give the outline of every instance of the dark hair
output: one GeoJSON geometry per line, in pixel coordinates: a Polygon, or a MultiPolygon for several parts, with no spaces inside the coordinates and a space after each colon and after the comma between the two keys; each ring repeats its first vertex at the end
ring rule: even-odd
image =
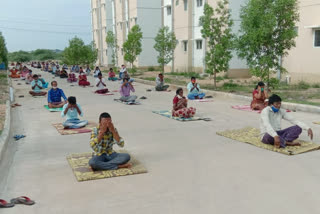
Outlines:
{"type": "Polygon", "coordinates": [[[102,73],[100,72],[99,71],[98,76],[102,76],[102,73]]]}
{"type": "Polygon", "coordinates": [[[258,89],[259,85],[260,87],[265,86],[264,82],[260,81],[260,83],[259,81],[255,89],[258,89]]]}
{"type": "Polygon", "coordinates": [[[159,73],[159,76],[163,76],[163,74],[161,73],[159,73]]]}
{"type": "Polygon", "coordinates": [[[275,94],[273,94],[273,95],[269,97],[269,101],[268,102],[269,106],[274,104],[276,102],[280,102],[283,100],[280,98],[281,97],[275,94]]]}
{"type": "Polygon", "coordinates": [[[69,97],[68,98],[68,102],[71,104],[76,104],[76,97],[72,96],[71,96],[69,97]]]}
{"type": "Polygon", "coordinates": [[[191,76],[191,80],[195,79],[197,78],[193,76],[192,78],[191,76]]]}
{"type": "Polygon", "coordinates": [[[124,78],[123,81],[127,80],[129,83],[130,78],[124,78]]]}
{"type": "Polygon", "coordinates": [[[55,80],[51,82],[51,87],[55,81],[56,84],[57,82],[57,80],[56,82],[55,80]]]}
{"type": "Polygon", "coordinates": [[[29,71],[30,72],[32,73],[32,70],[30,68],[29,71]]]}
{"type": "Polygon", "coordinates": [[[110,68],[109,71],[113,71],[113,68],[110,68]]]}
{"type": "Polygon", "coordinates": [[[101,122],[101,119],[106,118],[111,118],[110,114],[106,112],[102,113],[101,113],[99,117],[99,122],[101,122]]]}
{"type": "Polygon", "coordinates": [[[184,91],[183,90],[182,88],[178,88],[176,91],[176,95],[178,95],[180,91],[184,91]]]}
{"type": "Polygon", "coordinates": [[[37,78],[38,76],[39,75],[35,74],[34,73],[33,78],[37,78]]]}

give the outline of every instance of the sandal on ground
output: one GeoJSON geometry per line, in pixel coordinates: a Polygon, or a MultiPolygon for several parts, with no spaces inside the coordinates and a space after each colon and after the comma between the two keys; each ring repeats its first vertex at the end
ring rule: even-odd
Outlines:
{"type": "Polygon", "coordinates": [[[148,99],[144,96],[143,96],[139,99],[148,99]]]}
{"type": "Polygon", "coordinates": [[[22,138],[27,137],[24,135],[16,135],[14,136],[15,140],[20,140],[22,138]]]}
{"type": "Polygon", "coordinates": [[[29,198],[25,196],[21,196],[16,198],[11,199],[11,203],[16,204],[32,205],[36,204],[35,203],[35,201],[34,201],[29,198]]]}
{"type": "Polygon", "coordinates": [[[0,208],[10,208],[15,206],[15,204],[13,203],[9,203],[6,201],[2,199],[0,199],[0,208]]]}

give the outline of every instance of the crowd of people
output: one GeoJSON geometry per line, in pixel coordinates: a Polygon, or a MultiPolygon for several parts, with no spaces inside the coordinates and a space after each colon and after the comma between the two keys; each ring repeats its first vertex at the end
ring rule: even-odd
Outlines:
{"type": "MultiPolygon", "coordinates": [[[[293,118],[291,114],[281,108],[281,98],[275,94],[269,97],[269,90],[265,89],[265,83],[259,82],[252,93],[252,99],[251,106],[252,110],[261,110],[260,123],[261,141],[266,144],[271,144],[278,148],[283,148],[287,146],[299,146],[300,144],[297,140],[304,129],[305,129],[312,140],[314,134],[309,126],[293,118]],[[294,126],[282,130],[281,119],[291,122],[294,126]]],[[[42,78],[40,74],[33,74],[31,70],[19,63],[12,65],[10,77],[25,80],[27,84],[30,84],[32,89],[29,93],[33,96],[43,96],[47,95],[48,108],[62,108],[61,112],[61,116],[66,118],[62,125],[66,129],[76,129],[84,127],[88,125],[88,121],[78,119],[84,115],[82,109],[75,96],[71,96],[67,97],[62,89],[58,88],[58,82],[54,80],[51,83],[51,89],[47,92],[42,89],[48,88],[48,83],[42,78]]],[[[91,136],[90,145],[95,153],[89,162],[91,167],[96,170],[108,170],[132,166],[128,162],[131,157],[127,154],[120,154],[115,152],[112,147],[115,143],[123,148],[124,142],[113,124],[110,114],[104,112],[99,117],[99,125],[93,129],[91,136]]],[[[189,118],[194,117],[196,113],[196,108],[188,106],[188,100],[204,99],[206,95],[201,89],[195,77],[191,77],[190,81],[187,85],[187,95],[185,96],[182,88],[178,88],[173,99],[172,108],[172,117],[189,118]]],[[[41,68],[42,71],[51,73],[56,77],[60,77],[70,83],[78,82],[78,85],[83,87],[90,86],[87,76],[91,75],[91,69],[87,65],[85,72],[80,65],[73,65],[68,73],[68,66],[64,65],[60,66],[58,62],[34,62],[30,65],[35,68],[41,68]]],[[[136,102],[138,96],[130,94],[136,92],[133,84],[134,80],[130,77],[125,65],[121,65],[118,78],[112,68],[109,69],[107,81],[120,81],[120,101],[130,103],[136,102]]],[[[96,83],[91,87],[96,87],[95,93],[100,94],[108,93],[107,82],[98,66],[97,66],[92,73],[96,83]]],[[[155,91],[167,91],[170,86],[165,84],[164,74],[160,73],[156,79],[155,87],[155,91]]]]}

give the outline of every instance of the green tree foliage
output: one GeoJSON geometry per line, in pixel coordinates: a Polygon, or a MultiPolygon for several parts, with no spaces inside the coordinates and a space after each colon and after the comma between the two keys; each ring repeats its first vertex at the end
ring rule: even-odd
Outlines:
{"type": "Polygon", "coordinates": [[[44,49],[38,49],[36,50],[31,52],[32,56],[32,60],[46,61],[47,60],[57,60],[61,59],[62,56],[61,53],[58,53],[52,50],[44,49]]]}
{"type": "Polygon", "coordinates": [[[217,3],[217,7],[213,8],[206,3],[204,6],[204,16],[200,17],[200,22],[203,27],[201,31],[203,38],[207,39],[208,50],[206,52],[205,60],[207,67],[206,72],[214,75],[214,86],[216,89],[216,74],[220,72],[227,71],[229,67],[229,62],[232,58],[232,54],[233,42],[234,36],[231,29],[233,22],[231,19],[231,14],[228,8],[228,0],[222,0],[217,3]]]}
{"type": "Polygon", "coordinates": [[[111,31],[109,31],[107,32],[106,41],[108,48],[112,50],[112,64],[115,65],[117,64],[117,51],[118,49],[117,40],[113,32],[111,31]]]}
{"type": "Polygon", "coordinates": [[[77,64],[93,64],[97,59],[97,49],[94,48],[94,44],[92,43],[86,46],[82,39],[81,39],[77,37],[72,38],[74,39],[69,40],[69,46],[64,49],[63,54],[63,62],[70,65],[77,64]]]}
{"type": "Polygon", "coordinates": [[[173,60],[174,54],[173,56],[173,52],[175,49],[177,44],[176,41],[176,37],[174,33],[175,32],[170,32],[170,30],[168,26],[163,26],[165,27],[160,28],[156,37],[155,38],[155,43],[154,47],[157,52],[159,52],[159,54],[157,58],[158,62],[162,67],[163,72],[164,70],[164,66],[173,60]]]}
{"type": "Polygon", "coordinates": [[[281,72],[286,72],[282,66],[279,57],[285,57],[290,49],[295,46],[295,38],[297,34],[295,27],[296,23],[299,19],[297,0],[250,0],[246,6],[242,8],[241,15],[242,22],[241,25],[241,34],[238,39],[237,46],[239,56],[246,60],[253,74],[265,81],[269,81],[270,74],[275,73],[277,70],[281,72]]]}
{"type": "Polygon", "coordinates": [[[28,62],[32,60],[32,56],[30,52],[28,52],[20,50],[20,51],[9,53],[9,60],[15,62],[28,62]]]}
{"type": "Polygon", "coordinates": [[[133,67],[133,63],[136,59],[138,55],[142,52],[142,43],[141,45],[142,36],[141,27],[140,29],[139,25],[134,25],[136,26],[133,26],[128,35],[126,42],[124,42],[123,46],[124,54],[125,52],[124,59],[129,62],[130,62],[131,66],[131,68],[133,67]]]}
{"type": "Polygon", "coordinates": [[[8,67],[8,52],[6,46],[5,39],[0,31],[0,63],[4,63],[6,68],[8,67]]]}

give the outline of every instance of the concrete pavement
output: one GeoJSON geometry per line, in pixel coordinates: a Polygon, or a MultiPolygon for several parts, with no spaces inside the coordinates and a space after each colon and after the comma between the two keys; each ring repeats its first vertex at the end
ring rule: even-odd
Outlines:
{"type": "MultiPolygon", "coordinates": [[[[169,119],[152,113],[151,110],[160,110],[171,109],[174,92],[145,92],[151,86],[135,83],[136,95],[148,97],[138,106],[128,106],[112,101],[119,96],[101,96],[91,93],[95,88],[83,88],[69,85],[65,79],[56,78],[59,87],[63,89],[67,96],[75,95],[84,112],[84,119],[97,121],[100,113],[105,111],[110,113],[120,134],[125,139],[125,148],[145,165],[149,172],[144,174],[81,182],[77,182],[66,160],[67,154],[91,151],[89,144],[90,134],[60,135],[51,124],[63,121],[59,113],[51,113],[42,107],[46,102],[46,98],[33,98],[27,93],[30,86],[14,84],[16,91],[16,101],[24,106],[13,109],[13,133],[28,135],[23,139],[10,143],[12,163],[4,190],[0,193],[0,198],[8,199],[22,195],[28,195],[38,203],[30,207],[19,205],[10,209],[0,209],[0,213],[41,214],[45,213],[60,214],[114,213],[161,214],[215,213],[224,214],[269,214],[298,213],[319,214],[320,210],[318,205],[320,188],[320,172],[318,165],[320,150],[295,156],[288,156],[261,149],[216,135],[217,131],[253,126],[259,127],[259,114],[231,109],[230,105],[245,104],[236,100],[217,98],[211,103],[189,102],[189,106],[195,106],[199,115],[213,118],[211,122],[198,121],[185,123],[169,119]],[[25,98],[17,98],[17,96],[24,94],[25,98]]],[[[316,142],[320,142],[319,133],[320,126],[313,125],[312,121],[320,120],[319,116],[315,114],[295,112],[295,116],[313,128],[316,142]]],[[[114,90],[119,88],[121,84],[108,82],[108,88],[114,90]]],[[[33,73],[41,73],[50,83],[52,75],[38,71],[33,73]]],[[[303,133],[302,138],[307,140],[307,134],[303,133]]],[[[93,78],[89,77],[90,82],[94,83],[93,78]]]]}

